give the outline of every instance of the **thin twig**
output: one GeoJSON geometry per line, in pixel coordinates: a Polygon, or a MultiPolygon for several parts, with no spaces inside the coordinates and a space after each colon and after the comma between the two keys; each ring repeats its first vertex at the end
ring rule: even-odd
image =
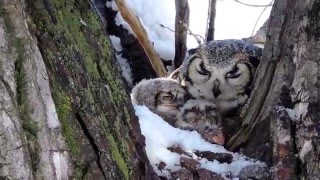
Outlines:
{"type": "MultiPolygon", "coordinates": [[[[272,3],[271,3],[267,5],[255,5],[242,2],[238,0],[232,0],[240,4],[252,7],[268,7],[272,6],[272,3]]],[[[273,2],[272,0],[271,2],[273,2]]]]}
{"type": "Polygon", "coordinates": [[[167,29],[172,32],[175,33],[175,31],[166,26],[162,24],[158,24],[160,25],[160,27],[167,29]]]}
{"type": "Polygon", "coordinates": [[[250,36],[252,37],[257,26],[257,25],[263,14],[268,7],[264,7],[258,18],[255,23],[254,28],[253,28],[250,36]]]}
{"type": "MultiPolygon", "coordinates": [[[[201,45],[202,45],[205,40],[201,35],[193,33],[190,29],[189,27],[188,30],[188,34],[194,37],[200,46],[201,45]]],[[[162,24],[158,24],[160,25],[160,27],[167,29],[172,32],[174,33],[175,31],[172,29],[162,24]]]]}
{"type": "Polygon", "coordinates": [[[188,28],[188,34],[194,37],[200,46],[201,45],[204,44],[201,42],[205,42],[205,40],[201,35],[195,34],[188,28]],[[199,36],[202,40],[202,41],[198,38],[199,36]]]}

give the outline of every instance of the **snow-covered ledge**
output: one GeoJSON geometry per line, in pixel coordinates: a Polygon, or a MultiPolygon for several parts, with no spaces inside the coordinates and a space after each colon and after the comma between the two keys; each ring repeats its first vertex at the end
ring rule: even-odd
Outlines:
{"type": "Polygon", "coordinates": [[[175,128],[170,125],[157,115],[150,111],[147,107],[143,106],[134,105],[136,115],[138,116],[142,134],[146,137],[146,152],[151,164],[156,172],[161,176],[171,177],[172,172],[176,172],[182,169],[181,164],[181,158],[186,158],[195,160],[197,165],[197,169],[203,168],[215,173],[224,178],[231,179],[239,177],[241,171],[245,168],[250,166],[261,167],[266,167],[265,163],[246,157],[240,154],[231,152],[227,150],[222,146],[206,142],[197,131],[188,131],[175,128]],[[200,152],[208,152],[208,151],[214,154],[228,154],[230,158],[230,162],[222,162],[218,160],[214,160],[199,156],[200,152]],[[173,147],[179,147],[183,152],[182,154],[169,150],[173,147]]]}

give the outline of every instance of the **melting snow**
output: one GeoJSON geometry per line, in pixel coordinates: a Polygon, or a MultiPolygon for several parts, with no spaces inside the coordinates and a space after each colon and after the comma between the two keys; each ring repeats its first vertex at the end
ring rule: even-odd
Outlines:
{"type": "Polygon", "coordinates": [[[112,35],[110,36],[109,37],[112,43],[114,49],[118,52],[122,51],[122,49],[123,49],[121,45],[121,41],[120,38],[112,35]]]}
{"type": "Polygon", "coordinates": [[[132,75],[130,64],[129,65],[128,60],[122,57],[122,52],[121,54],[122,49],[123,49],[121,45],[120,38],[115,36],[109,36],[110,39],[113,47],[117,52],[116,55],[116,57],[120,65],[122,72],[122,74],[128,83],[128,84],[131,88],[133,84],[132,75]]]}
{"type": "Polygon", "coordinates": [[[304,118],[308,112],[308,107],[309,103],[305,103],[301,102],[297,104],[296,103],[294,108],[296,119],[297,120],[301,119],[299,118],[304,118]]]}
{"type": "Polygon", "coordinates": [[[147,107],[143,106],[134,105],[136,115],[138,116],[142,134],[146,137],[146,153],[155,171],[160,175],[168,175],[169,171],[165,170],[159,171],[156,165],[161,162],[165,162],[167,168],[173,171],[181,169],[180,165],[180,159],[181,155],[174,153],[167,149],[168,147],[177,146],[181,147],[186,152],[193,154],[193,157],[199,161],[202,167],[222,175],[230,173],[234,176],[238,176],[241,169],[249,165],[258,164],[264,167],[264,163],[248,158],[240,154],[227,151],[223,146],[212,144],[207,142],[195,131],[187,131],[172,127],[160,117],[150,111],[147,107]],[[232,163],[220,163],[216,160],[212,161],[208,161],[207,159],[200,159],[193,153],[196,151],[209,151],[217,153],[228,153],[232,155],[233,159],[232,163]]]}
{"type": "Polygon", "coordinates": [[[311,140],[307,140],[304,144],[302,148],[299,153],[299,156],[303,163],[304,161],[305,163],[305,157],[313,148],[312,142],[311,140]]]}

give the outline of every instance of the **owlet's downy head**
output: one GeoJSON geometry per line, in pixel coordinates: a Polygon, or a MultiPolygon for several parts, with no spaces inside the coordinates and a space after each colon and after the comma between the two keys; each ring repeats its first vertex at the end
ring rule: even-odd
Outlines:
{"type": "Polygon", "coordinates": [[[153,112],[157,114],[170,124],[173,125],[177,119],[177,113],[179,112],[179,108],[183,106],[185,102],[188,97],[187,93],[179,83],[180,82],[167,78],[154,78],[156,79],[143,80],[133,87],[131,97],[133,104],[141,105],[145,105],[147,107],[153,112]]]}

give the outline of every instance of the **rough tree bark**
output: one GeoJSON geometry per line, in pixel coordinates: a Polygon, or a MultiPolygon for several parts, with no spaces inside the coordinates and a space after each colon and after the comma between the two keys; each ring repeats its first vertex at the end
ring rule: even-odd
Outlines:
{"type": "MultiPolygon", "coordinates": [[[[157,179],[143,151],[144,139],[141,135],[138,124],[117,64],[114,58],[111,46],[104,30],[104,25],[97,14],[93,1],[81,1],[71,0],[63,2],[55,0],[1,0],[0,5],[0,157],[0,179],[126,179],[157,179]]],[[[320,47],[320,2],[313,0],[306,1],[290,0],[276,0],[270,18],[266,44],[262,62],[259,67],[255,89],[248,104],[242,115],[244,119],[242,130],[228,144],[231,148],[242,147],[247,154],[260,156],[258,150],[265,146],[272,150],[272,159],[265,157],[272,167],[272,175],[274,179],[294,178],[309,179],[320,179],[320,149],[320,119],[320,61],[319,57],[320,47]]]]}
{"type": "Polygon", "coordinates": [[[207,42],[210,41],[214,40],[215,22],[216,10],[216,0],[209,0],[208,11],[207,27],[206,30],[206,40],[207,42]]]}
{"type": "Polygon", "coordinates": [[[320,132],[320,64],[319,54],[320,50],[320,2],[315,0],[306,1],[290,0],[276,0],[269,21],[266,45],[264,51],[262,61],[259,67],[257,78],[256,87],[248,105],[244,110],[242,115],[244,119],[243,125],[241,131],[230,140],[228,145],[233,148],[242,146],[247,153],[252,155],[260,147],[270,143],[272,150],[272,175],[274,179],[294,178],[309,179],[320,179],[320,152],[319,148],[320,142],[319,136],[320,132]]]}
{"type": "Polygon", "coordinates": [[[68,1],[44,0],[1,0],[0,5],[0,138],[0,179],[136,179],[146,179],[157,178],[146,157],[144,150],[144,138],[141,134],[137,120],[135,115],[118,66],[114,57],[112,48],[104,30],[105,26],[97,14],[93,1],[80,1],[72,0],[68,1]]]}
{"type": "Polygon", "coordinates": [[[185,55],[187,51],[187,35],[189,24],[189,16],[190,12],[188,2],[187,0],[175,0],[175,7],[176,11],[175,20],[175,50],[174,65],[174,69],[176,69],[180,67],[185,57],[185,55]]]}

